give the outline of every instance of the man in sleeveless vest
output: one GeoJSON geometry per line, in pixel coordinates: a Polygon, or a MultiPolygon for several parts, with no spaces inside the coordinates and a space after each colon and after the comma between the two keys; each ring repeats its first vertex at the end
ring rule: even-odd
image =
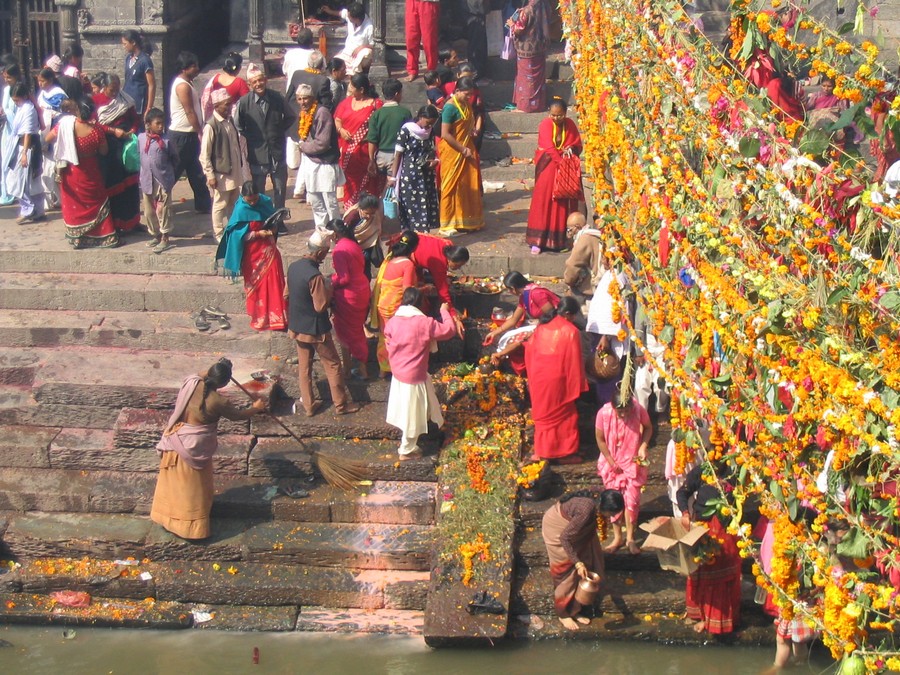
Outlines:
{"type": "Polygon", "coordinates": [[[312,367],[314,354],[318,354],[327,378],[336,414],[342,415],[358,411],[360,407],[351,401],[346,390],[341,368],[341,362],[331,334],[332,325],[329,316],[332,293],[330,280],[321,274],[319,267],[327,256],[330,248],[330,237],[314,231],[308,240],[308,253],[290,265],[287,275],[287,289],[289,308],[288,335],[297,342],[298,355],[299,383],[302,405],[309,417],[316,414],[321,407],[321,401],[316,401],[313,394],[312,367]]]}
{"type": "Polygon", "coordinates": [[[212,221],[213,231],[217,242],[221,240],[237,199],[241,185],[250,179],[249,166],[246,157],[246,142],[238,133],[231,116],[232,103],[230,95],[225,89],[215,89],[212,94],[214,112],[204,127],[201,144],[200,161],[207,183],[213,194],[212,211],[212,221]]]}
{"type": "Polygon", "coordinates": [[[202,113],[198,94],[193,85],[193,80],[199,72],[198,56],[190,52],[181,52],[176,61],[175,69],[179,73],[173,81],[169,98],[170,123],[169,128],[170,141],[178,152],[179,161],[175,171],[176,181],[183,174],[187,175],[194,197],[194,209],[199,213],[211,213],[211,200],[199,161],[200,148],[199,137],[203,127],[202,113]]]}

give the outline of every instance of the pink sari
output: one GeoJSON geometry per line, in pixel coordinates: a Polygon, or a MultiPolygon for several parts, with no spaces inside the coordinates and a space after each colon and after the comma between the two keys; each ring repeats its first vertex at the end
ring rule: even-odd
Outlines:
{"type": "Polygon", "coordinates": [[[365,260],[360,245],[351,239],[340,238],[333,249],[332,260],[334,271],[332,278],[334,310],[332,320],[338,342],[349,350],[353,358],[364,363],[368,360],[368,344],[365,334],[364,326],[370,310],[371,293],[368,279],[365,274],[365,260]]]}

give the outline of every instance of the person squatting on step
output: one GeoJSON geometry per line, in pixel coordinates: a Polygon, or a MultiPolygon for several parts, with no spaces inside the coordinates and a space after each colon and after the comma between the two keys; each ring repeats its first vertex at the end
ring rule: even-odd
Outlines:
{"type": "Polygon", "coordinates": [[[158,477],[150,514],[151,520],[176,535],[185,539],[204,539],[210,535],[210,513],[214,496],[213,473],[213,458],[218,446],[217,425],[221,417],[231,420],[245,420],[267,409],[268,401],[258,398],[248,409],[239,409],[217,391],[228,384],[232,376],[232,363],[224,358],[211,366],[205,374],[187,376],[183,383],[177,397],[174,410],[169,419],[157,448],[161,458],[158,477]]]}
{"type": "Polygon", "coordinates": [[[563,626],[569,630],[578,630],[580,625],[590,624],[590,618],[582,614],[583,606],[575,597],[580,581],[588,578],[591,573],[599,575],[602,579],[605,575],[604,555],[598,531],[598,518],[608,521],[619,516],[625,507],[624,497],[614,489],[606,489],[598,494],[587,489],[566,494],[547,510],[543,518],[541,532],[548,554],[551,576],[554,587],[553,599],[555,611],[563,626]]]}

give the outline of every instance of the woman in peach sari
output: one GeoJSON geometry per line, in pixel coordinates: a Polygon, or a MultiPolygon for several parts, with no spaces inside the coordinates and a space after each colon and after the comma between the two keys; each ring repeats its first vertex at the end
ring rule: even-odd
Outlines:
{"type": "Polygon", "coordinates": [[[453,94],[444,106],[442,113],[442,128],[438,154],[440,162],[441,193],[440,200],[440,235],[451,237],[463,232],[481,230],[484,224],[479,154],[475,144],[475,118],[469,100],[475,88],[474,78],[464,77],[459,79],[453,94]]]}
{"type": "Polygon", "coordinates": [[[380,377],[385,378],[391,373],[384,333],[384,329],[389,319],[393,317],[400,305],[403,293],[406,288],[417,285],[418,278],[415,265],[409,257],[418,242],[418,237],[415,232],[405,231],[391,247],[386,259],[379,268],[372,295],[372,304],[370,314],[370,324],[373,329],[378,329],[377,358],[379,365],[380,377]]]}

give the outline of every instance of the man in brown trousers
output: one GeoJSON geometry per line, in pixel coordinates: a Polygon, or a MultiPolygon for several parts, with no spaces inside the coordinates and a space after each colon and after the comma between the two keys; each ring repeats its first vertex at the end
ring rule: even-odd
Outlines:
{"type": "Polygon", "coordinates": [[[321,274],[319,267],[327,256],[331,244],[329,236],[314,231],[308,242],[308,253],[288,267],[286,291],[289,303],[288,335],[297,342],[299,368],[299,383],[302,404],[308,417],[315,415],[321,407],[321,401],[314,400],[312,374],[313,354],[318,354],[325,371],[336,413],[342,415],[359,411],[359,407],[350,400],[343,378],[340,359],[331,334],[332,325],[329,316],[332,293],[330,281],[321,274]]]}

